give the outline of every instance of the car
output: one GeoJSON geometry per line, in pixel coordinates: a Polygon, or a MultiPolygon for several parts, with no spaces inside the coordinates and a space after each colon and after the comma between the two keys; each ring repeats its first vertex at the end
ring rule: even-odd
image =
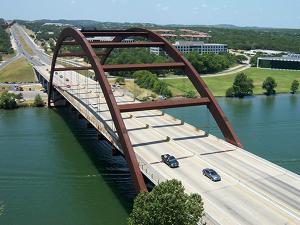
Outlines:
{"type": "Polygon", "coordinates": [[[215,182],[220,181],[221,181],[221,177],[215,170],[208,168],[206,168],[202,170],[203,175],[207,177],[211,180],[215,182]]]}
{"type": "Polygon", "coordinates": [[[67,88],[71,88],[71,86],[69,85],[67,85],[67,88]]]}
{"type": "Polygon", "coordinates": [[[60,78],[63,78],[63,75],[59,75],[60,78]]]}
{"type": "Polygon", "coordinates": [[[68,83],[69,79],[68,78],[65,79],[68,83]]]}
{"type": "Polygon", "coordinates": [[[95,103],[92,103],[91,105],[92,107],[97,109],[98,107],[99,106],[95,103]]]}
{"type": "Polygon", "coordinates": [[[169,154],[163,154],[165,155],[161,155],[161,157],[162,161],[166,164],[171,168],[175,168],[179,167],[179,163],[175,157],[169,154]]]}

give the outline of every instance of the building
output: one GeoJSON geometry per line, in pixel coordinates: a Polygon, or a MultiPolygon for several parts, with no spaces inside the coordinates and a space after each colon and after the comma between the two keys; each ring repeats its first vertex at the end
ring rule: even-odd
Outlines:
{"type": "Polygon", "coordinates": [[[276,69],[291,70],[300,70],[300,54],[289,54],[281,57],[259,57],[257,60],[257,67],[262,68],[276,69]]]}
{"type": "MultiPolygon", "coordinates": [[[[198,54],[211,53],[217,54],[222,53],[226,53],[228,52],[228,48],[227,44],[219,44],[205,43],[201,41],[177,41],[173,44],[181,53],[185,54],[194,51],[200,53],[198,54]]],[[[160,54],[161,49],[158,47],[151,47],[150,49],[150,53],[158,55],[159,54],[160,54]]]]}
{"type": "Polygon", "coordinates": [[[285,52],[273,50],[259,49],[252,49],[254,50],[245,51],[244,54],[251,56],[253,56],[257,54],[273,55],[276,55],[284,53],[285,52]]]}

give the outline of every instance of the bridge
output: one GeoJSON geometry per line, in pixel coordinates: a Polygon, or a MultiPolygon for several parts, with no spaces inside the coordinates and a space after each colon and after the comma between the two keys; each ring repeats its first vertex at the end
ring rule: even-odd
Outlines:
{"type": "Polygon", "coordinates": [[[51,70],[48,65],[34,66],[38,77],[48,90],[48,103],[50,107],[69,104],[99,132],[99,140],[107,140],[113,145],[113,150],[121,153],[127,161],[137,191],[147,191],[143,176],[144,175],[156,185],[163,181],[174,178],[180,180],[188,193],[199,193],[203,198],[206,215],[210,224],[300,224],[300,177],[294,173],[252,154],[244,149],[232,127],[209,89],[193,67],[168,41],[156,34],[146,29],[85,31],[79,31],[72,28],[66,28],[62,32],[57,42],[52,61],[51,70]],[[201,97],[194,99],[184,99],[147,102],[140,102],[134,98],[122,89],[112,88],[107,77],[108,72],[119,71],[154,70],[170,69],[181,69],[188,77],[197,90],[201,97]],[[150,64],[124,64],[116,65],[106,64],[108,58],[115,48],[151,47],[153,46],[161,47],[172,60],[168,63],[150,64]],[[179,107],[196,106],[206,107],[216,122],[223,134],[224,140],[208,134],[204,131],[164,113],[160,109],[179,107]],[[172,169],[160,161],[160,156],[166,152],[177,157],[180,164],[180,168],[172,169]],[[222,177],[222,181],[214,183],[202,175],[202,169],[209,167],[216,169],[222,177]],[[81,64],[73,63],[72,59],[67,64],[64,57],[84,58],[85,62],[81,64]],[[96,41],[91,37],[108,37],[115,37],[110,41],[96,41]],[[135,37],[139,41],[129,42],[123,41],[130,37],[135,37]],[[94,79],[90,79],[91,73],[94,79]]]}

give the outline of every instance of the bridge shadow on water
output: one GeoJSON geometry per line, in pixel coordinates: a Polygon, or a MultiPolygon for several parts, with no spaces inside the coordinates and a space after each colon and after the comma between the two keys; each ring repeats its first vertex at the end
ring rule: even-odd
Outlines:
{"type": "Polygon", "coordinates": [[[101,176],[106,183],[114,194],[120,203],[121,203],[128,213],[130,213],[132,207],[133,201],[137,193],[136,193],[134,185],[133,180],[130,175],[130,172],[125,159],[121,156],[112,156],[112,149],[110,143],[104,140],[100,141],[96,138],[98,133],[96,129],[92,128],[87,128],[85,119],[78,119],[78,115],[77,111],[73,112],[68,108],[60,107],[53,110],[61,117],[62,117],[68,127],[97,170],[99,176],[101,176]]]}

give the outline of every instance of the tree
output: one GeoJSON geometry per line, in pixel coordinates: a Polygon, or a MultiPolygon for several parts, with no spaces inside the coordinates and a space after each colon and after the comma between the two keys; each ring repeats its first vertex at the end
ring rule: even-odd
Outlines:
{"type": "Polygon", "coordinates": [[[242,98],[245,96],[249,96],[253,95],[253,87],[254,89],[253,80],[249,78],[248,78],[246,74],[242,73],[236,75],[235,79],[233,83],[233,86],[226,91],[226,96],[229,97],[237,97],[242,98]]]}
{"type": "Polygon", "coordinates": [[[121,84],[125,84],[125,78],[123,77],[118,77],[115,81],[115,83],[121,84]]]}
{"type": "Polygon", "coordinates": [[[195,98],[196,96],[196,92],[194,90],[190,90],[185,93],[185,97],[190,98],[195,98]]]}
{"type": "Polygon", "coordinates": [[[184,192],[184,188],[181,182],[174,179],[162,183],[155,187],[152,192],[148,193],[143,192],[138,195],[134,201],[133,209],[129,217],[128,222],[129,225],[196,225],[203,216],[204,212],[203,204],[201,196],[198,194],[193,194],[189,195],[184,192]]]}
{"type": "Polygon", "coordinates": [[[273,80],[275,79],[271,77],[267,77],[264,81],[262,87],[262,88],[266,90],[266,95],[271,95],[276,94],[276,90],[275,89],[277,86],[277,84],[275,80],[273,80]]]}
{"type": "Polygon", "coordinates": [[[5,92],[0,95],[0,108],[7,109],[14,109],[18,107],[18,106],[16,101],[17,97],[16,95],[12,93],[5,92]]]}
{"type": "Polygon", "coordinates": [[[291,85],[291,88],[290,89],[292,94],[295,94],[297,91],[299,87],[299,81],[298,80],[294,80],[291,85]]]}
{"type": "Polygon", "coordinates": [[[226,92],[225,96],[228,97],[235,97],[235,95],[233,87],[231,87],[227,89],[226,92]]]}
{"type": "Polygon", "coordinates": [[[39,95],[41,94],[37,94],[35,97],[34,102],[34,106],[39,107],[44,107],[45,105],[45,104],[41,96],[39,95]]]}

